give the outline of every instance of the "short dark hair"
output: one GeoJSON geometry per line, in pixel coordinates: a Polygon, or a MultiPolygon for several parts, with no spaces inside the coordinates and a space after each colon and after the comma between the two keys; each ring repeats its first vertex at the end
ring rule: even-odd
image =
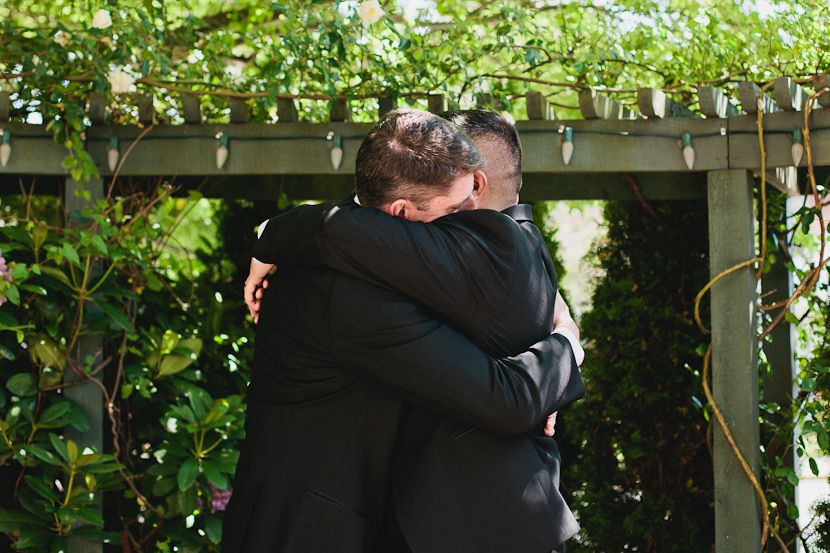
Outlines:
{"type": "Polygon", "coordinates": [[[442,112],[440,116],[452,122],[463,131],[478,145],[482,141],[494,141],[498,143],[505,153],[497,160],[487,160],[489,165],[495,162],[500,164],[499,168],[491,167],[485,170],[489,178],[491,172],[499,175],[499,179],[490,179],[491,193],[507,198],[518,195],[522,185],[522,150],[519,135],[515,125],[506,118],[498,113],[492,111],[478,109],[460,110],[442,112]]]}
{"type": "Polygon", "coordinates": [[[355,169],[355,187],[358,198],[363,206],[380,207],[396,199],[403,198],[411,201],[420,208],[437,195],[443,195],[457,178],[483,168],[486,162],[468,136],[447,120],[429,112],[408,108],[401,108],[392,111],[377,123],[364,139],[357,153],[355,169]]]}

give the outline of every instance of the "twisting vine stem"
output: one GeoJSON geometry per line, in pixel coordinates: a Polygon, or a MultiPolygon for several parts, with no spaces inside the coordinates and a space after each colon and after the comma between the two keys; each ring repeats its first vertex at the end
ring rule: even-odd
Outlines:
{"type": "MultiPolygon", "coordinates": [[[[821,271],[830,261],[824,257],[826,238],[824,232],[825,226],[812,159],[812,151],[810,139],[809,119],[814,99],[830,91],[828,87],[817,91],[807,99],[804,112],[803,135],[810,186],[817,210],[821,229],[819,260],[816,266],[807,272],[792,294],[785,300],[773,305],[782,309],[758,335],[759,343],[783,319],[792,304],[811,290],[818,281],[821,271]]],[[[757,98],[757,120],[760,155],[760,191],[759,198],[761,214],[759,256],[735,265],[714,276],[697,294],[694,304],[694,317],[701,331],[708,334],[699,314],[699,307],[703,297],[718,280],[734,272],[757,263],[756,281],[760,279],[763,271],[763,261],[766,257],[767,215],[766,188],[766,151],[764,143],[763,110],[763,94],[773,83],[769,83],[762,89],[757,98]]],[[[704,358],[702,381],[704,392],[717,422],[721,429],[725,438],[759,498],[763,523],[761,541],[761,550],[765,545],[770,534],[784,553],[789,551],[777,530],[770,525],[769,517],[770,505],[758,480],[739,448],[725,418],[715,400],[708,383],[712,352],[711,341],[704,358]]]]}

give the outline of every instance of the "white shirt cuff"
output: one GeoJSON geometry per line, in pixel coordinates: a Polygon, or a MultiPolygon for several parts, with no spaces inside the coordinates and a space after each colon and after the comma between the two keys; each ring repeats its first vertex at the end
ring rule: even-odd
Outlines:
{"type": "Polygon", "coordinates": [[[583,349],[574,333],[567,328],[563,327],[560,327],[554,330],[553,334],[559,334],[567,339],[572,347],[577,364],[579,366],[583,363],[585,354],[583,349]]]}
{"type": "Polygon", "coordinates": [[[260,239],[262,235],[266,227],[266,226],[270,219],[267,219],[261,223],[258,228],[257,233],[257,238],[260,239]]]}

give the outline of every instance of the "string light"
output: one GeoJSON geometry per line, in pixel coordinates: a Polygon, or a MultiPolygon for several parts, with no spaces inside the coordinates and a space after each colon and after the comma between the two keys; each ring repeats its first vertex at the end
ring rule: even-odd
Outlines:
{"type": "MultiPolygon", "coordinates": [[[[575,152],[574,131],[579,130],[581,142],[593,136],[610,136],[629,139],[645,138],[651,140],[659,139],[671,141],[681,149],[685,164],[689,170],[694,170],[695,156],[694,141],[699,139],[706,141],[712,138],[739,137],[748,135],[757,136],[757,131],[753,129],[743,129],[731,130],[723,126],[708,128],[703,132],[682,132],[679,142],[676,132],[661,133],[650,130],[612,130],[587,126],[571,127],[559,122],[556,126],[521,129],[521,134],[532,135],[536,134],[559,135],[563,165],[570,165],[575,152]]],[[[332,166],[336,170],[341,169],[344,155],[343,141],[350,140],[361,141],[366,135],[360,132],[345,134],[327,130],[323,134],[312,131],[307,133],[276,136],[264,134],[233,136],[233,140],[241,143],[255,141],[270,143],[301,141],[316,142],[326,140],[332,166]]],[[[179,135],[160,134],[143,136],[140,142],[188,140],[217,140],[216,160],[217,167],[221,169],[228,161],[230,135],[220,129],[200,136],[190,133],[179,135]]],[[[770,129],[765,131],[765,135],[787,135],[792,141],[792,160],[787,163],[802,162],[804,147],[803,128],[794,130],[770,129]]],[[[8,151],[9,129],[0,129],[0,151],[8,151]]],[[[817,126],[810,129],[814,132],[825,132],[830,130],[830,126],[817,126]]],[[[111,137],[93,137],[89,140],[107,141],[108,150],[111,144],[111,137]]],[[[25,136],[26,139],[33,138],[37,140],[42,138],[25,136]]]]}
{"type": "Polygon", "coordinates": [[[332,141],[332,146],[330,152],[330,157],[332,165],[335,170],[339,169],[343,158],[342,137],[339,133],[329,132],[326,139],[332,141]]]}
{"type": "Polygon", "coordinates": [[[224,165],[227,160],[229,153],[228,142],[229,144],[229,137],[224,133],[219,132],[215,137],[220,141],[217,147],[216,156],[216,164],[218,169],[222,169],[224,165]]]}
{"type": "Polygon", "coordinates": [[[694,165],[695,157],[695,151],[692,145],[692,141],[691,134],[687,132],[684,132],[681,137],[682,151],[683,156],[688,169],[692,169],[694,165]]]}
{"type": "Polygon", "coordinates": [[[8,130],[0,129],[0,166],[6,167],[10,157],[11,151],[10,138],[11,140],[11,134],[8,130]]]}
{"type": "Polygon", "coordinates": [[[119,150],[119,140],[116,136],[111,137],[109,142],[109,146],[107,150],[107,156],[108,166],[111,172],[114,172],[116,167],[118,163],[120,153],[119,150]]]}
{"type": "Polygon", "coordinates": [[[574,151],[573,136],[573,128],[566,126],[560,128],[560,132],[563,134],[561,148],[563,161],[565,165],[569,165],[574,151]]]}
{"type": "Polygon", "coordinates": [[[798,166],[800,163],[804,153],[804,149],[802,131],[801,129],[794,129],[792,135],[793,143],[791,147],[791,153],[794,165],[794,166],[798,166]]]}

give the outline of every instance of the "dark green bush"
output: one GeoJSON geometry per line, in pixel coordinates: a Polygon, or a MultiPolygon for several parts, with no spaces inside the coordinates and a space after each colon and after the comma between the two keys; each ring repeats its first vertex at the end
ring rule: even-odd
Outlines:
{"type": "Polygon", "coordinates": [[[691,543],[696,551],[708,551],[714,540],[712,459],[707,444],[707,423],[703,406],[705,399],[698,374],[703,362],[697,350],[707,340],[697,329],[692,313],[695,296],[708,280],[707,211],[705,202],[654,203],[657,220],[635,203],[610,203],[606,205],[607,235],[595,252],[602,275],[593,292],[592,308],[579,323],[588,348],[583,371],[587,389],[587,397],[565,413],[568,439],[578,441],[578,457],[564,461],[568,470],[564,481],[573,489],[574,502],[583,530],[568,550],[601,553],[636,551],[653,553],[688,552],[691,543]]]}

